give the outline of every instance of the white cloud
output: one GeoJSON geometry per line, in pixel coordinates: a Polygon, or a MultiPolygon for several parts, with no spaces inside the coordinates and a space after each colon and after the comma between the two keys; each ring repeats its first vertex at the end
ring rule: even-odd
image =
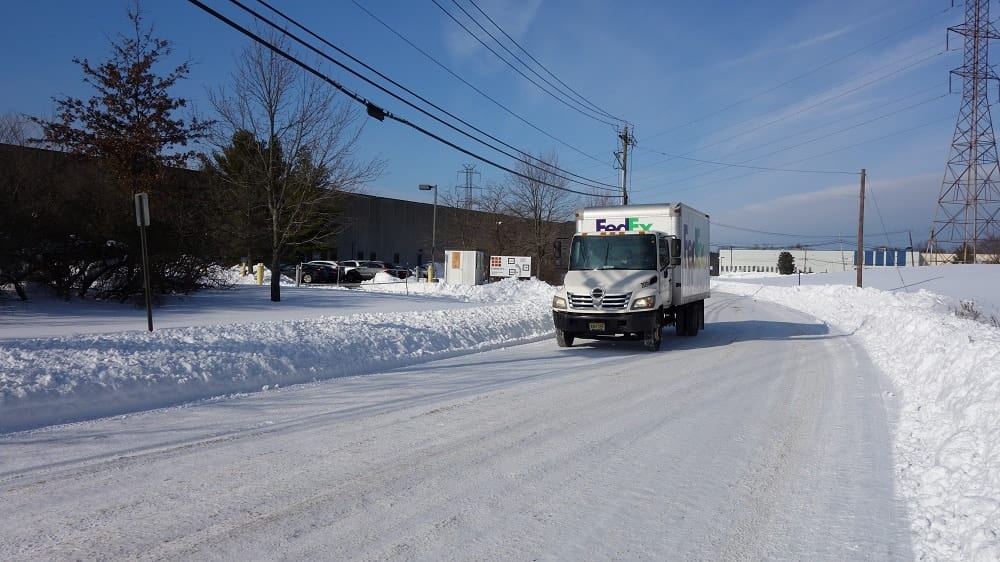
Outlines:
{"type": "MultiPolygon", "coordinates": [[[[508,67],[485,47],[484,43],[508,60],[513,59],[474,22],[458,8],[442,1],[442,6],[467,28],[468,32],[442,12],[446,31],[445,43],[453,60],[462,63],[475,63],[479,69],[494,72],[508,67]],[[469,32],[474,33],[482,42],[471,36],[469,32]]],[[[518,1],[514,0],[488,0],[477,3],[484,12],[511,37],[520,44],[524,45],[523,38],[531,27],[541,4],[541,0],[518,1]]],[[[473,7],[469,6],[465,8],[488,32],[501,41],[513,52],[522,58],[527,59],[506,37],[473,7]]]]}

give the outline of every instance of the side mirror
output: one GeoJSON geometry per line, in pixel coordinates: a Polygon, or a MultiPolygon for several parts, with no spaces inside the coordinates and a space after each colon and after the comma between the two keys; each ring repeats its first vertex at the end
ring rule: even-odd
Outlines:
{"type": "Polygon", "coordinates": [[[566,252],[566,245],[568,240],[564,238],[560,238],[553,242],[553,263],[556,267],[567,268],[568,266],[568,262],[566,252]]]}

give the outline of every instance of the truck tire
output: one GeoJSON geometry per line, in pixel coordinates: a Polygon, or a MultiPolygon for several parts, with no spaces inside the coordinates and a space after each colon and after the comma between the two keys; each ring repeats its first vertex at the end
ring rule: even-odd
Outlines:
{"type": "Polygon", "coordinates": [[[559,347],[572,347],[575,337],[573,334],[556,328],[556,339],[559,347]]]}
{"type": "Polygon", "coordinates": [[[693,304],[685,306],[685,327],[686,329],[684,335],[688,337],[696,336],[698,332],[698,314],[697,307],[693,304]]]}
{"type": "Polygon", "coordinates": [[[644,333],[643,341],[643,345],[646,350],[654,353],[660,349],[662,340],[662,334],[661,327],[657,325],[654,329],[644,333]]]}
{"type": "Polygon", "coordinates": [[[303,275],[301,279],[303,283],[304,283],[308,284],[312,282],[312,278],[311,274],[307,274],[309,273],[303,275]]]}
{"type": "Polygon", "coordinates": [[[689,337],[697,335],[699,324],[699,319],[698,308],[695,303],[680,306],[675,313],[675,325],[676,335],[684,337],[689,337]]]}

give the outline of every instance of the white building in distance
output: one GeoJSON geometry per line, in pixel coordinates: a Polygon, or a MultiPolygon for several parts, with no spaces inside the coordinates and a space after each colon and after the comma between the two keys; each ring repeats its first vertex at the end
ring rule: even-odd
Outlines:
{"type": "MultiPolygon", "coordinates": [[[[719,272],[723,274],[728,273],[757,272],[778,272],[778,258],[781,253],[787,251],[793,256],[796,271],[804,273],[824,273],[855,270],[855,249],[831,250],[813,250],[806,248],[768,249],[746,249],[720,248],[719,253],[719,272]]],[[[896,267],[913,266],[923,262],[923,256],[918,252],[902,249],[881,248],[873,250],[865,250],[864,267],[896,267]]]]}

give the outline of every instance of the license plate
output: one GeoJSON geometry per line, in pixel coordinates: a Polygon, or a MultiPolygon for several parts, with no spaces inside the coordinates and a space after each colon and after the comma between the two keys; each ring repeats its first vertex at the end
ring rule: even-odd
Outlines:
{"type": "Polygon", "coordinates": [[[589,325],[589,330],[594,331],[604,331],[605,329],[605,323],[603,322],[590,322],[589,325]]]}

